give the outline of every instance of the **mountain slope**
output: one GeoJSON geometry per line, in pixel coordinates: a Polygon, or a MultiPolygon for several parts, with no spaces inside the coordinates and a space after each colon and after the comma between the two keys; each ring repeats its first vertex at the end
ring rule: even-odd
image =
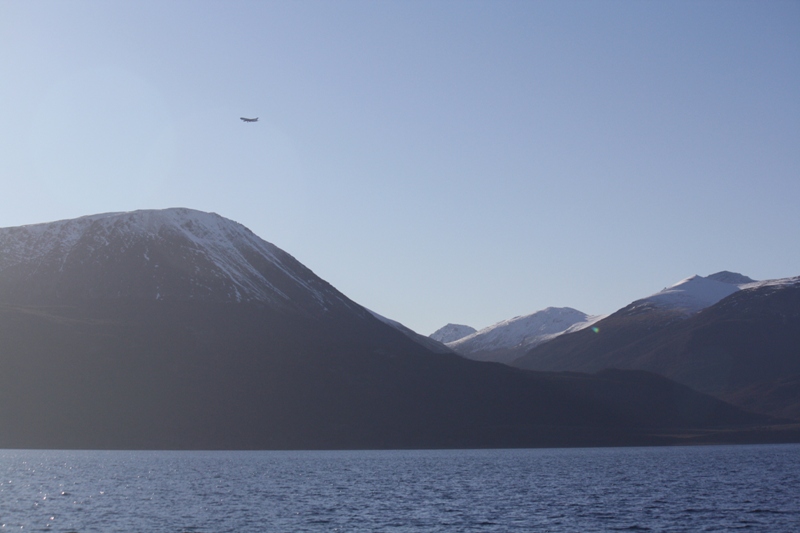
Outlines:
{"type": "Polygon", "coordinates": [[[784,417],[800,399],[784,386],[784,396],[767,403],[758,398],[759,391],[773,390],[779,381],[800,373],[800,277],[790,279],[750,283],[713,305],[686,318],[683,309],[663,309],[652,302],[638,301],[597,323],[598,331],[586,330],[560,337],[535,348],[513,363],[516,367],[536,370],[593,372],[607,368],[636,369],[652,371],[708,393],[731,400],[749,408],[763,404],[761,411],[784,417]]]}
{"type": "Polygon", "coordinates": [[[0,300],[11,302],[51,302],[76,299],[161,299],[227,302],[257,302],[275,307],[312,312],[343,306],[353,308],[352,303],[288,254],[256,236],[245,227],[215,214],[179,208],[96,215],[58,222],[0,229],[0,300]]]}
{"type": "Polygon", "coordinates": [[[678,310],[688,314],[692,314],[713,304],[739,290],[737,285],[695,275],[685,279],[672,286],[639,301],[648,303],[660,308],[678,310]]]}
{"type": "MultiPolygon", "coordinates": [[[[478,331],[467,334],[451,325],[445,327],[430,336],[440,341],[446,335],[455,337],[442,342],[458,354],[476,360],[500,362],[509,364],[537,345],[548,342],[561,335],[584,329],[605,318],[605,316],[590,316],[570,308],[551,308],[503,321],[478,331]]],[[[717,302],[723,298],[755,282],[750,278],[734,272],[722,271],[706,277],[692,276],[645,298],[636,301],[627,307],[653,311],[653,318],[659,311],[669,315],[668,321],[684,316],[689,316],[717,302]]]]}
{"type": "Polygon", "coordinates": [[[697,429],[763,424],[767,421],[653,374],[606,376],[544,374],[521,371],[502,365],[473,362],[446,353],[434,356],[393,330],[351,325],[347,336],[341,333],[347,323],[325,324],[310,319],[298,321],[270,309],[244,304],[153,302],[98,304],[92,308],[0,308],[0,353],[4,353],[0,377],[0,448],[114,448],[245,449],[581,446],[633,444],[668,444],[676,441],[662,436],[664,428],[697,429]]]}
{"type": "Polygon", "coordinates": [[[430,335],[430,338],[441,343],[449,343],[463,338],[476,332],[476,330],[469,326],[449,323],[436,331],[430,335]]]}
{"type": "Polygon", "coordinates": [[[437,353],[453,353],[450,349],[441,342],[431,337],[426,337],[415,332],[401,323],[383,316],[373,311],[369,311],[372,315],[381,321],[399,331],[415,342],[421,345],[432,352],[437,353]]]}
{"type": "Polygon", "coordinates": [[[508,363],[521,356],[528,350],[561,334],[571,328],[588,327],[594,318],[572,308],[555,308],[551,307],[525,316],[520,316],[498,323],[446,344],[450,349],[467,358],[475,360],[508,363]]]}
{"type": "Polygon", "coordinates": [[[522,356],[512,362],[514,367],[553,371],[564,371],[596,372],[608,368],[624,368],[629,355],[620,356],[617,349],[619,345],[634,346],[637,353],[645,352],[662,341],[658,335],[667,328],[688,318],[702,309],[739,290],[738,286],[698,276],[692,276],[660,291],[635,301],[612,314],[595,322],[592,329],[583,328],[554,337],[533,355],[534,347],[529,348],[522,356]]]}
{"type": "Polygon", "coordinates": [[[436,354],[350,300],[284,252],[252,234],[242,226],[218,216],[184,209],[99,215],[55,223],[0,230],[0,448],[186,448],[199,449],[362,448],[670,444],[681,431],[770,423],[766,420],[662,378],[642,373],[590,376],[533,373],[501,365],[469,361],[449,353],[436,354]]]}

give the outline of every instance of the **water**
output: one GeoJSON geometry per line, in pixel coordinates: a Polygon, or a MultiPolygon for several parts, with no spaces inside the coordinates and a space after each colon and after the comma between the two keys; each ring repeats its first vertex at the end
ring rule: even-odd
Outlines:
{"type": "Polygon", "coordinates": [[[431,531],[435,532],[576,531],[800,531],[800,445],[530,450],[282,452],[120,452],[0,450],[0,531],[121,532],[232,532],[431,531]]]}

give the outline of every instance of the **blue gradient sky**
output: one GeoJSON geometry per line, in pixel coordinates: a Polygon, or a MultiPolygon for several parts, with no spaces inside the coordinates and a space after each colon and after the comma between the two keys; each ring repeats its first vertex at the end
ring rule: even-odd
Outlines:
{"type": "Polygon", "coordinates": [[[480,327],[550,306],[570,306],[589,313],[607,313],[690,275],[732,270],[760,279],[800,275],[800,2],[613,2],[414,2],[32,1],[0,0],[0,228],[104,212],[180,206],[215,212],[239,222],[290,253],[357,302],[427,335],[449,321],[480,327]],[[239,116],[260,116],[258,124],[242,124],[239,116]]]}

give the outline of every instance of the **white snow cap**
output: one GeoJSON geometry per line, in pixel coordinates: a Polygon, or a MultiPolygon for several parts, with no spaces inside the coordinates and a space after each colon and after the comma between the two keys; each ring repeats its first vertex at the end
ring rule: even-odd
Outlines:
{"type": "Polygon", "coordinates": [[[528,346],[532,347],[561,333],[579,323],[584,323],[592,319],[587,314],[571,308],[560,308],[550,307],[526,316],[520,316],[497,323],[458,340],[446,344],[461,354],[480,351],[515,348],[528,346]]]}
{"type": "Polygon", "coordinates": [[[724,298],[742,289],[749,288],[762,283],[755,281],[748,277],[738,273],[726,271],[722,271],[705,277],[694,275],[641,300],[645,302],[649,302],[661,308],[680,310],[690,314],[697,312],[718,302],[724,298]]]}
{"type": "Polygon", "coordinates": [[[650,296],[642,299],[662,308],[678,309],[693,313],[714,304],[722,299],[739,290],[737,285],[714,280],[696,275],[685,279],[650,296]]]}
{"type": "MultiPolygon", "coordinates": [[[[160,209],[90,215],[70,220],[0,229],[0,243],[4,252],[0,255],[0,271],[20,265],[38,265],[48,258],[62,265],[70,258],[73,250],[79,243],[88,254],[97,253],[113,241],[121,252],[136,244],[142,247],[141,261],[156,268],[160,266],[152,252],[154,248],[170,238],[172,251],[181,250],[192,261],[193,294],[204,295],[211,290],[203,286],[198,273],[205,272],[207,278],[222,287],[231,301],[287,302],[293,299],[284,292],[287,288],[306,294],[318,307],[326,308],[337,303],[351,304],[344,297],[285,252],[257,236],[243,225],[216,214],[183,208],[160,209]]],[[[161,298],[161,291],[157,291],[156,298],[161,298]]]]}
{"type": "Polygon", "coordinates": [[[429,336],[431,338],[442,343],[447,343],[456,341],[476,332],[475,328],[466,325],[454,324],[450,323],[436,331],[429,336]]]}

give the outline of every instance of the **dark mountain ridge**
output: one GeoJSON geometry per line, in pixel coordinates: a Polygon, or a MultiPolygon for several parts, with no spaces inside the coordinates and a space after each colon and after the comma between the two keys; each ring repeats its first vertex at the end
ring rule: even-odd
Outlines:
{"type": "Polygon", "coordinates": [[[689,317],[682,316],[680,312],[634,303],[597,323],[598,332],[585,330],[562,336],[535,348],[513,363],[516,367],[537,370],[594,372],[605,368],[636,369],[654,372],[704,392],[733,401],[742,406],[778,416],[800,416],[791,406],[800,403],[800,396],[789,394],[786,385],[780,389],[783,396],[770,399],[757,397],[773,389],[772,385],[800,375],[800,278],[792,278],[778,282],[757,284],[734,293],[715,304],[689,317]]]}
{"type": "Polygon", "coordinates": [[[622,372],[588,375],[529,372],[497,364],[468,361],[452,354],[432,352],[344,296],[290,256],[242,227],[216,215],[181,209],[90,216],[70,221],[0,230],[0,448],[145,448],[226,449],[584,446],[594,445],[669,444],[691,438],[714,442],[719,431],[735,428],[733,440],[770,441],[798,438],[783,430],[756,435],[746,428],[773,423],[768,417],[750,414],[653,374],[622,372]]]}

